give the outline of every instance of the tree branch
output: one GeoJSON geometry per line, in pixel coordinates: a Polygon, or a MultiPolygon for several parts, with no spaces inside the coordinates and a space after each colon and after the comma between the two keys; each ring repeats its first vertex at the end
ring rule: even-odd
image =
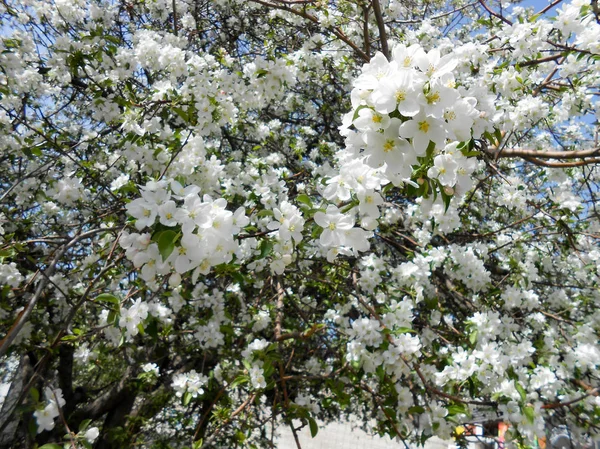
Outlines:
{"type": "Polygon", "coordinates": [[[580,161],[570,162],[558,162],[546,161],[536,158],[530,157],[525,159],[534,164],[540,166],[556,168],[562,168],[575,167],[595,164],[600,162],[600,158],[589,159],[580,161]]]}
{"type": "Polygon", "coordinates": [[[365,54],[370,54],[370,44],[369,23],[369,11],[368,13],[369,7],[364,5],[363,10],[363,45],[365,54]]]}
{"type": "Polygon", "coordinates": [[[372,4],[379,32],[381,47],[382,52],[387,59],[390,60],[390,56],[387,39],[387,34],[385,29],[385,25],[382,14],[380,5],[378,0],[372,0],[372,4]]]}
{"type": "Polygon", "coordinates": [[[0,359],[4,356],[29,318],[44,290],[56,268],[56,266],[60,260],[71,247],[81,240],[88,238],[96,234],[104,232],[110,232],[119,228],[100,228],[77,235],[73,239],[58,250],[49,266],[44,272],[44,276],[40,281],[33,296],[23,311],[19,315],[17,319],[4,338],[0,342],[0,359]]]}
{"type": "Polygon", "coordinates": [[[130,366],[116,385],[92,402],[75,411],[69,419],[72,428],[78,428],[80,423],[85,419],[90,419],[94,420],[99,418],[114,407],[121,402],[123,395],[128,387],[128,383],[134,371],[132,366],[130,366]]]}
{"type": "MultiPolygon", "coordinates": [[[[262,0],[249,0],[269,8],[279,9],[297,15],[310,21],[317,25],[322,26],[318,19],[314,16],[303,11],[298,10],[285,5],[286,4],[274,4],[268,1],[262,0]]],[[[370,60],[370,56],[368,55],[354,43],[337,27],[322,27],[330,31],[337,37],[353,49],[362,60],[367,64],[370,60]]]]}
{"type": "Polygon", "coordinates": [[[541,151],[517,148],[509,149],[506,148],[502,149],[496,153],[494,153],[495,147],[491,146],[487,148],[487,152],[492,154],[497,158],[518,157],[525,158],[548,159],[571,159],[586,158],[600,156],[600,147],[587,150],[569,151],[541,151]]]}

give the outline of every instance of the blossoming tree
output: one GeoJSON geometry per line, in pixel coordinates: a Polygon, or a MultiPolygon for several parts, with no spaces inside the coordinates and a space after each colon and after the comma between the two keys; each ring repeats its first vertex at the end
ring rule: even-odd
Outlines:
{"type": "Polygon", "coordinates": [[[581,441],[600,426],[600,225],[599,221],[600,11],[595,0],[556,1],[537,10],[492,1],[266,0],[1,0],[0,55],[0,448],[270,447],[280,425],[296,431],[305,425],[316,435],[319,423],[350,416],[361,420],[369,430],[413,444],[433,436],[462,438],[454,429],[477,415],[509,423],[509,439],[525,443],[563,425],[581,441]]]}

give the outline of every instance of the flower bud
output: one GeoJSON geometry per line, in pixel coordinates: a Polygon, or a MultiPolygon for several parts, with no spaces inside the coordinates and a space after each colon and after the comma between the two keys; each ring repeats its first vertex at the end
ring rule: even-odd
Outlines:
{"type": "Polygon", "coordinates": [[[175,272],[169,277],[169,283],[170,287],[175,288],[181,285],[181,283],[182,279],[180,274],[175,272]]]}

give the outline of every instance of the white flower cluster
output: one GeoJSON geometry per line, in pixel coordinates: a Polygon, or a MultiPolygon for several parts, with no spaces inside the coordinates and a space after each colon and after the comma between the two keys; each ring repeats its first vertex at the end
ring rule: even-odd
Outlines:
{"type": "Polygon", "coordinates": [[[379,53],[364,67],[361,75],[356,79],[352,93],[353,110],[343,118],[347,150],[353,153],[356,158],[363,158],[369,166],[380,170],[390,182],[397,186],[410,181],[426,182],[425,176],[435,182],[430,187],[441,189],[447,194],[464,193],[472,187],[470,176],[476,167],[475,158],[465,157],[466,144],[458,144],[481,136],[484,131],[491,128],[484,111],[477,108],[481,92],[475,93],[457,85],[453,71],[458,63],[458,56],[452,53],[442,56],[437,48],[426,52],[419,44],[408,46],[398,45],[393,49],[391,62],[379,53]]]}
{"type": "Polygon", "coordinates": [[[48,404],[43,409],[34,411],[34,415],[37,423],[37,434],[47,430],[52,430],[54,427],[54,419],[60,415],[59,408],[64,406],[66,402],[63,397],[61,388],[53,389],[46,387],[44,390],[44,395],[48,404]]]}
{"type": "Polygon", "coordinates": [[[142,366],[142,370],[146,373],[150,373],[154,376],[158,376],[159,374],[159,368],[157,364],[153,363],[146,363],[146,364],[142,366]]]}
{"type": "Polygon", "coordinates": [[[195,398],[204,393],[204,389],[202,388],[208,381],[208,377],[202,374],[197,373],[194,369],[187,373],[178,374],[173,377],[172,386],[176,393],[176,397],[182,397],[187,392],[191,394],[195,398]]]}
{"type": "Polygon", "coordinates": [[[323,228],[319,241],[320,245],[326,248],[330,248],[327,255],[327,259],[331,262],[334,260],[338,253],[342,253],[358,255],[358,251],[365,251],[369,249],[370,245],[368,239],[374,234],[359,227],[355,227],[355,217],[349,213],[344,213],[338,209],[335,205],[329,205],[325,213],[321,212],[315,213],[314,220],[316,224],[323,228]]]}
{"type": "Polygon", "coordinates": [[[263,366],[263,360],[254,360],[254,353],[262,351],[268,348],[269,342],[264,339],[254,339],[242,353],[242,356],[248,361],[249,365],[247,366],[251,384],[253,388],[257,389],[267,387],[263,366]]]}
{"type": "Polygon", "coordinates": [[[484,290],[486,285],[490,282],[490,274],[486,269],[482,260],[477,256],[472,247],[462,247],[455,245],[451,245],[450,256],[455,264],[450,270],[451,276],[463,282],[466,287],[474,291],[479,291],[484,290]]]}
{"type": "Polygon", "coordinates": [[[320,411],[320,407],[316,401],[312,398],[311,398],[310,394],[304,393],[299,393],[294,402],[295,404],[308,410],[314,415],[318,414],[320,411]]]}
{"type": "Polygon", "coordinates": [[[264,371],[262,367],[262,361],[256,361],[250,366],[249,373],[252,386],[256,389],[265,388],[267,384],[264,375],[264,371]]]}
{"type": "Polygon", "coordinates": [[[55,185],[48,190],[47,194],[60,203],[70,206],[74,205],[76,201],[86,198],[86,192],[80,178],[75,178],[70,176],[66,176],[58,181],[55,185]]]}
{"type": "Polygon", "coordinates": [[[269,230],[277,231],[277,243],[274,248],[274,256],[271,265],[271,270],[277,274],[282,274],[287,266],[292,262],[294,245],[299,243],[303,240],[302,232],[304,228],[305,221],[299,209],[295,206],[287,201],[282,201],[279,208],[273,208],[274,220],[266,224],[269,230]]]}
{"type": "Polygon", "coordinates": [[[14,288],[18,287],[23,280],[23,276],[18,270],[15,263],[13,262],[9,264],[0,264],[0,285],[8,285],[14,288]]]}
{"type": "Polygon", "coordinates": [[[138,298],[130,308],[121,308],[121,315],[119,321],[119,325],[121,328],[125,328],[128,339],[138,334],[139,330],[139,326],[148,316],[148,305],[138,298]]]}
{"type": "Polygon", "coordinates": [[[141,268],[141,277],[148,282],[155,281],[156,274],[166,274],[175,271],[177,280],[181,274],[194,270],[193,279],[197,280],[199,274],[207,274],[212,266],[230,262],[238,247],[234,237],[249,221],[245,214],[244,208],[240,208],[234,213],[226,209],[227,202],[224,198],[213,199],[210,195],[199,196],[200,188],[194,184],[184,188],[178,181],[166,181],[150,182],[141,188],[141,197],[134,200],[126,206],[128,214],[136,219],[135,226],[139,230],[153,227],[157,220],[164,228],[173,228],[153,236],[154,242],[148,234],[124,234],[120,240],[120,244],[126,251],[126,255],[136,268],[141,268]],[[165,248],[170,248],[170,254],[165,258],[165,248]]]}
{"type": "Polygon", "coordinates": [[[244,66],[244,74],[250,81],[251,86],[254,88],[254,100],[259,104],[265,104],[274,97],[281,96],[284,91],[281,87],[284,83],[289,86],[293,86],[296,81],[296,70],[294,65],[288,64],[286,60],[282,58],[274,61],[266,60],[258,55],[253,62],[249,63],[244,66]]]}
{"type": "Polygon", "coordinates": [[[254,339],[248,346],[241,354],[245,359],[251,360],[253,353],[257,351],[261,351],[265,349],[269,346],[269,342],[264,339],[254,339]]]}
{"type": "Polygon", "coordinates": [[[364,371],[374,373],[378,367],[383,366],[387,373],[396,376],[406,374],[406,366],[402,361],[419,354],[422,346],[419,336],[405,332],[410,328],[413,317],[412,312],[412,305],[408,299],[400,302],[392,301],[390,308],[390,312],[384,315],[383,321],[388,330],[397,330],[400,334],[391,337],[390,344],[387,349],[381,348],[384,338],[383,329],[378,320],[364,318],[356,319],[346,331],[350,339],[347,345],[347,352],[346,359],[350,362],[360,362],[364,371]]]}

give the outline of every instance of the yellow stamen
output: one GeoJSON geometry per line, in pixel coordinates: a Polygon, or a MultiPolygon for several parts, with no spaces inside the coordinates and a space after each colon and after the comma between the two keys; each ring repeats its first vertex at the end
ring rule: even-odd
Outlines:
{"type": "Polygon", "coordinates": [[[456,119],[456,113],[453,111],[446,111],[444,114],[444,118],[447,120],[451,121],[456,119]]]}
{"type": "Polygon", "coordinates": [[[435,103],[439,101],[440,100],[440,96],[438,92],[435,92],[431,93],[426,96],[427,102],[430,105],[435,103]]]}

